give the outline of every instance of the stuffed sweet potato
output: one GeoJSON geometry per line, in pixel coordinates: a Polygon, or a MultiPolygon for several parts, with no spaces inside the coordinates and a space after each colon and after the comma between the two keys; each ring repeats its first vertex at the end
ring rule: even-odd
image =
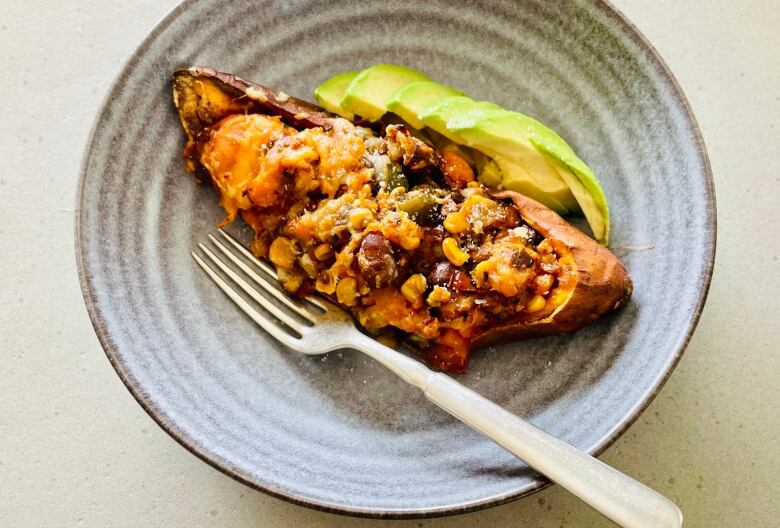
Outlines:
{"type": "Polygon", "coordinates": [[[229,75],[204,68],[190,68],[174,73],[174,101],[188,139],[185,152],[188,168],[202,172],[216,188],[229,223],[240,213],[256,234],[251,250],[275,265],[283,287],[301,296],[317,290],[349,309],[364,328],[373,333],[399,333],[421,349],[427,359],[444,370],[464,371],[471,348],[496,341],[572,332],[625,303],[631,293],[631,282],[624,267],[610,252],[539,203],[517,193],[490,190],[476,182],[470,165],[453,150],[441,153],[399,124],[376,124],[372,130],[331,115],[310,104],[229,75]]]}

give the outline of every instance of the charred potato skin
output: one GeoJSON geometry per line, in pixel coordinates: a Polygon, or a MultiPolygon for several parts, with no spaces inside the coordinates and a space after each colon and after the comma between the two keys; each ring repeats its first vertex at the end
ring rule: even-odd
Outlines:
{"type": "Polygon", "coordinates": [[[571,333],[587,325],[605,314],[619,309],[625,305],[632,294],[633,286],[625,267],[610,251],[568,223],[552,210],[530,198],[512,191],[497,191],[490,193],[495,199],[511,200],[523,219],[543,236],[563,243],[570,251],[576,266],[577,281],[573,289],[565,301],[550,314],[542,319],[518,322],[492,328],[474,338],[470,344],[471,349],[490,344],[554,334],[571,333]]]}
{"type": "Polygon", "coordinates": [[[188,139],[188,146],[196,143],[200,133],[209,126],[232,114],[241,113],[258,113],[281,117],[283,122],[296,128],[321,127],[328,130],[336,117],[312,104],[288,95],[248,81],[234,75],[221,72],[205,67],[190,67],[176,70],[173,75],[173,101],[188,139]]]}

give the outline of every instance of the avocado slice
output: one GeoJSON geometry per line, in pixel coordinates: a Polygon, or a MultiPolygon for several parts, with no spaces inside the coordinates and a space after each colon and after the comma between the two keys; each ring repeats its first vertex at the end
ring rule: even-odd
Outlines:
{"type": "Polygon", "coordinates": [[[387,110],[394,113],[403,119],[412,126],[418,129],[423,128],[424,124],[416,115],[427,105],[448,96],[457,96],[464,95],[459,90],[431,81],[420,81],[411,83],[404,86],[397,91],[387,100],[386,104],[387,110]]]}
{"type": "Polygon", "coordinates": [[[605,194],[594,172],[578,157],[574,151],[558,134],[538,122],[539,127],[530,138],[531,143],[537,148],[559,163],[559,172],[569,186],[592,230],[595,238],[603,245],[607,245],[609,241],[610,226],[609,219],[609,210],[605,194]]]}
{"type": "Polygon", "coordinates": [[[502,184],[503,174],[497,162],[491,158],[479,152],[479,156],[476,157],[476,167],[479,181],[483,184],[490,187],[497,187],[502,184]]]}
{"type": "MultiPolygon", "coordinates": [[[[470,146],[494,156],[501,156],[521,166],[538,179],[549,177],[551,185],[553,172],[557,175],[556,180],[565,184],[577,204],[573,204],[557,196],[565,206],[572,210],[582,210],[597,240],[603,244],[608,243],[609,229],[609,214],[606,198],[592,170],[576,155],[571,147],[557,134],[536,120],[517,112],[502,112],[484,113],[471,119],[467,116],[449,121],[448,126],[470,146]]],[[[546,192],[554,192],[551,186],[543,185],[546,192]]],[[[503,186],[513,189],[508,182],[503,186]]]]}
{"type": "Polygon", "coordinates": [[[562,214],[579,210],[578,204],[566,183],[559,174],[555,166],[551,165],[542,154],[528,142],[508,141],[494,134],[482,133],[479,123],[487,119],[502,116],[510,112],[493,103],[477,102],[465,97],[448,97],[429,105],[418,115],[425,124],[443,134],[451,140],[468,146],[496,160],[496,164],[479,171],[481,181],[487,185],[495,186],[498,174],[502,174],[501,185],[505,188],[526,194],[562,214]]]}
{"type": "Polygon", "coordinates": [[[354,114],[341,107],[340,102],[347,87],[351,82],[359,73],[359,71],[349,71],[334,75],[325,81],[316,88],[314,94],[320,106],[330,112],[350,120],[354,120],[354,114]]]}
{"type": "Polygon", "coordinates": [[[480,114],[485,111],[491,110],[498,111],[503,109],[493,103],[477,101],[465,96],[448,96],[425,105],[419,112],[417,118],[426,126],[441,134],[451,141],[458,143],[465,144],[463,138],[454,130],[448,126],[448,122],[455,116],[466,116],[474,114],[480,114]]]}
{"type": "Polygon", "coordinates": [[[353,78],[347,87],[339,103],[340,107],[370,121],[377,121],[387,111],[386,102],[394,93],[407,84],[422,81],[430,81],[430,79],[422,73],[407,67],[389,64],[379,64],[361,71],[353,78]]]}
{"type": "MultiPolygon", "coordinates": [[[[525,195],[543,204],[562,215],[579,211],[578,204],[566,182],[560,175],[541,174],[532,170],[520,162],[494,154],[493,159],[501,173],[501,186],[506,189],[515,191],[525,195]]],[[[480,180],[484,182],[484,177],[480,180]]]]}

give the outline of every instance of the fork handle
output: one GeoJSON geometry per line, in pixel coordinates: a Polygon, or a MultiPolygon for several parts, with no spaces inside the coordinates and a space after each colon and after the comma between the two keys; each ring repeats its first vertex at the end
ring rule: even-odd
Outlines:
{"type": "Polygon", "coordinates": [[[678,528],[682,526],[682,513],[672,501],[648,487],[540,429],[490,401],[446,375],[432,371],[420,363],[365,336],[367,340],[360,342],[360,348],[395,372],[406,381],[422,389],[427,398],[474,429],[480,432],[545,476],[568,490],[605,516],[624,528],[678,528]]]}
{"type": "Polygon", "coordinates": [[[424,390],[425,395],[432,401],[473,428],[482,433],[550,479],[564,487],[607,517],[625,528],[678,528],[682,526],[682,513],[673,502],[650,488],[525,421],[445,375],[432,373],[424,390]]]}

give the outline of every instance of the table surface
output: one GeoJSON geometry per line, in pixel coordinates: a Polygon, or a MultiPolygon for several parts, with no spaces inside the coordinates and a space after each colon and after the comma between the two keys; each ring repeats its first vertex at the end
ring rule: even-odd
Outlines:
{"type": "MultiPolygon", "coordinates": [[[[74,198],[82,152],[101,98],[129,55],[174,2],[157,0],[56,2],[3,0],[0,36],[6,73],[0,79],[3,124],[0,141],[5,161],[0,172],[0,299],[0,527],[136,526],[455,527],[599,527],[612,525],[558,486],[510,504],[458,517],[423,521],[372,521],[331,515],[295,506],[244,487],[195,458],[157,427],[132,398],[110,366],[89,323],[77,280],[73,244],[74,198]]],[[[776,163],[780,142],[780,9],[776,2],[719,0],[706,2],[620,0],[615,3],[653,43],[671,67],[688,96],[703,131],[715,175],[719,230],[715,273],[704,314],[687,351],[668,384],[641,417],[601,459],[667,495],[682,507],[689,527],[776,527],[780,516],[780,422],[777,409],[780,373],[779,209],[780,187],[776,163]]]]}

